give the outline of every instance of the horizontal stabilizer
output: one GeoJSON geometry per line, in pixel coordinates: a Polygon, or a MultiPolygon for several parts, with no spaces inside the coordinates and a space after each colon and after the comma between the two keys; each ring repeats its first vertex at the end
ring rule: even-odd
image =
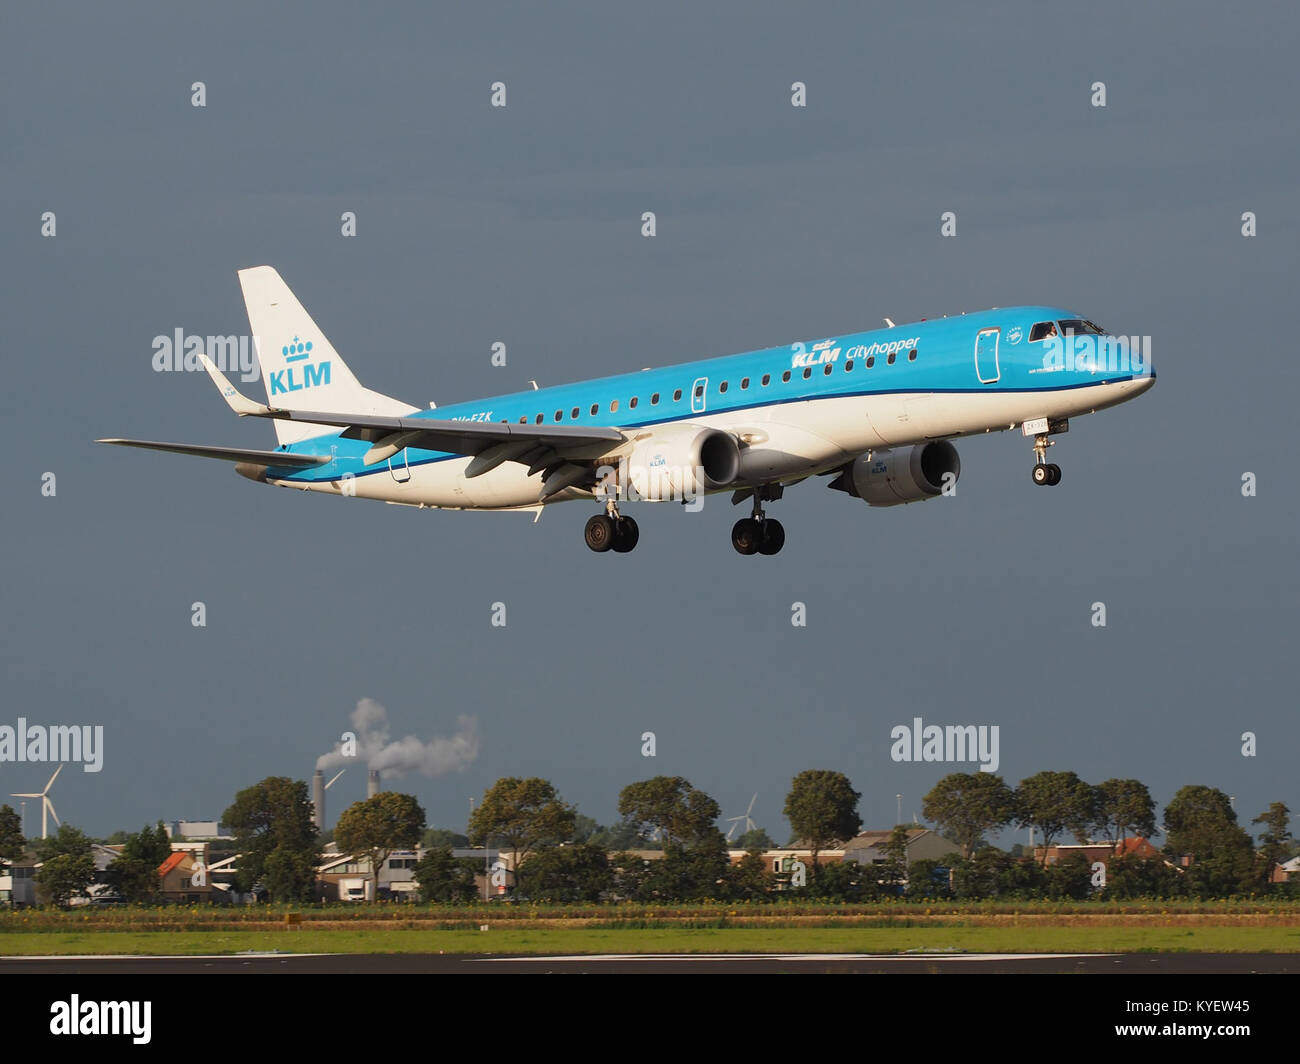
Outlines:
{"type": "Polygon", "coordinates": [[[320,456],[271,451],[122,439],[100,439],[95,442],[101,443],[148,449],[223,460],[241,463],[256,463],[273,468],[302,469],[329,463],[333,456],[320,456]]]}

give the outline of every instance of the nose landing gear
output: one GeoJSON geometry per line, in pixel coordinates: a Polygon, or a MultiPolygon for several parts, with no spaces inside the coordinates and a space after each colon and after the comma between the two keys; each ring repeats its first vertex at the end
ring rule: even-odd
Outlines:
{"type": "Polygon", "coordinates": [[[1033,434],[1034,440],[1035,464],[1030,475],[1034,484],[1040,486],[1053,486],[1060,483],[1062,473],[1059,465],[1046,462],[1046,449],[1055,444],[1049,436],[1068,431],[1068,420],[1042,418],[1024,424],[1022,430],[1026,436],[1033,434]]]}

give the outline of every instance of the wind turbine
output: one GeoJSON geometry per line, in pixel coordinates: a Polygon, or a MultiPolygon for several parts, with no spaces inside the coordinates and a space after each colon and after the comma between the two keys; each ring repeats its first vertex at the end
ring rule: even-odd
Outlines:
{"type": "Polygon", "coordinates": [[[731,824],[726,835],[726,839],[730,841],[733,834],[741,821],[743,821],[745,826],[742,834],[755,830],[757,826],[750,816],[758,795],[755,792],[744,815],[727,818],[727,822],[731,824]]]}
{"type": "Polygon", "coordinates": [[[47,828],[47,814],[53,817],[57,826],[62,826],[48,794],[55,780],[64,766],[61,763],[50,778],[42,792],[36,793],[15,793],[10,795],[11,797],[30,798],[40,798],[42,802],[42,839],[46,839],[48,835],[47,828]]]}

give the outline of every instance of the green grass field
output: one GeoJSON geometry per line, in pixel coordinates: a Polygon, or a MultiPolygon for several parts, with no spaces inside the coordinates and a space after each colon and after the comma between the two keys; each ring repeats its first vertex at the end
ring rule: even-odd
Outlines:
{"type": "Polygon", "coordinates": [[[19,932],[0,935],[0,955],[153,954],[185,955],[272,951],[311,953],[491,953],[501,954],[640,953],[757,953],[950,951],[1008,953],[1059,952],[1300,952],[1300,927],[1056,926],[762,927],[604,929],[575,927],[549,928],[490,926],[488,930],[365,929],[235,930],[186,931],[84,930],[19,932]]]}

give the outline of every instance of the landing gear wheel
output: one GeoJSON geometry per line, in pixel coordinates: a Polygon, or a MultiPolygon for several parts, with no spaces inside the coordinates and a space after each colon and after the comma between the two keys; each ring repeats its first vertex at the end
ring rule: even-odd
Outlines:
{"type": "Polygon", "coordinates": [[[785,541],[785,534],[783,526],[780,522],[774,519],[768,518],[762,524],[761,528],[762,536],[759,548],[760,553],[764,555],[776,555],[782,548],[785,541]]]}
{"type": "Polygon", "coordinates": [[[587,546],[594,552],[604,552],[610,550],[615,541],[615,528],[613,519],[606,515],[600,514],[590,518],[586,524],[584,532],[584,538],[587,546]]]}
{"type": "Polygon", "coordinates": [[[737,552],[743,555],[752,555],[758,552],[763,539],[762,532],[758,521],[751,518],[738,520],[733,527],[731,536],[733,546],[737,552]]]}
{"type": "Polygon", "coordinates": [[[1060,483],[1061,477],[1061,470],[1058,464],[1048,464],[1047,468],[1049,472],[1048,484],[1053,486],[1060,483]]]}
{"type": "Polygon", "coordinates": [[[614,536],[612,548],[615,552],[624,553],[632,551],[636,546],[639,540],[639,527],[632,517],[620,517],[614,521],[614,536]]]}
{"type": "Polygon", "coordinates": [[[1032,479],[1035,485],[1044,486],[1053,483],[1051,478],[1050,467],[1045,464],[1036,464],[1033,468],[1032,475],[1032,479]]]}

